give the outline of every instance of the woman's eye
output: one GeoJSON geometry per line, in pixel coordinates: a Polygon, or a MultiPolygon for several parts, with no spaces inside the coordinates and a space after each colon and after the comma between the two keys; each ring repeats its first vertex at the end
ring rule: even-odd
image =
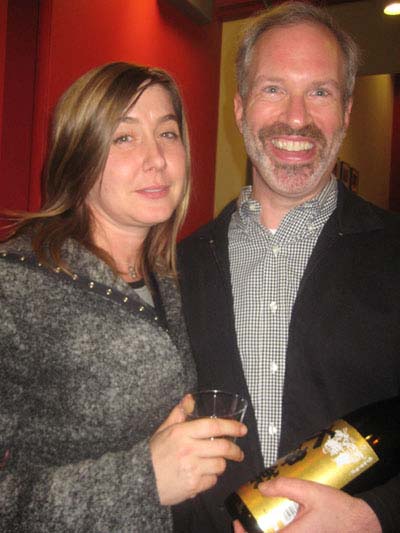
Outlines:
{"type": "Polygon", "coordinates": [[[114,139],[113,143],[116,144],[123,144],[131,142],[133,139],[131,135],[122,135],[114,139]]]}
{"type": "Polygon", "coordinates": [[[167,139],[174,140],[178,138],[179,138],[179,134],[174,131],[164,131],[166,132],[162,132],[161,135],[162,137],[167,139]]]}

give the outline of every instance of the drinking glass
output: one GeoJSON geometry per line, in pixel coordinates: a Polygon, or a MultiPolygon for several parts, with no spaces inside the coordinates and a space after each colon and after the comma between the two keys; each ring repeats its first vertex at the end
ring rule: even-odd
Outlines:
{"type": "Polygon", "coordinates": [[[190,394],[194,402],[186,409],[186,416],[187,420],[197,419],[205,417],[212,418],[218,418],[233,419],[242,422],[247,408],[247,400],[243,398],[238,394],[220,390],[199,390],[190,394]]]}

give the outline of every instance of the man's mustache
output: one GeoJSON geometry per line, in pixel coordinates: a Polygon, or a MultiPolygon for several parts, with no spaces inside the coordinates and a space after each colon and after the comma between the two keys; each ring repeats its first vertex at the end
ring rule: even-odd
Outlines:
{"type": "Polygon", "coordinates": [[[260,141],[264,144],[266,139],[269,138],[281,135],[290,136],[296,136],[305,137],[313,139],[318,142],[324,147],[327,142],[325,137],[321,130],[314,124],[308,124],[299,129],[295,129],[284,123],[278,122],[268,126],[264,127],[259,130],[258,135],[260,141]]]}

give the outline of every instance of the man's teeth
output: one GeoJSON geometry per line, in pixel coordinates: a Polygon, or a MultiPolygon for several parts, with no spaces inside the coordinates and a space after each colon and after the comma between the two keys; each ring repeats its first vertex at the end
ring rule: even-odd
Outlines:
{"type": "Polygon", "coordinates": [[[309,142],[305,141],[283,140],[273,139],[272,144],[276,147],[284,150],[297,152],[298,151],[310,150],[313,146],[313,144],[309,142]]]}

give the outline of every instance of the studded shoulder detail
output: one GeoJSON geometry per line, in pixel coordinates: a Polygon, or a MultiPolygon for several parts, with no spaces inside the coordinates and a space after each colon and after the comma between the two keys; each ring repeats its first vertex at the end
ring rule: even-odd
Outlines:
{"type": "Polygon", "coordinates": [[[50,276],[85,291],[95,293],[100,296],[126,308],[133,313],[138,315],[142,318],[156,324],[163,329],[167,331],[167,326],[151,306],[145,303],[138,302],[134,299],[120,291],[76,273],[67,274],[59,266],[52,269],[45,267],[37,261],[34,255],[28,255],[4,250],[0,250],[0,259],[11,263],[18,264],[22,263],[27,267],[33,269],[40,269],[50,276]]]}

